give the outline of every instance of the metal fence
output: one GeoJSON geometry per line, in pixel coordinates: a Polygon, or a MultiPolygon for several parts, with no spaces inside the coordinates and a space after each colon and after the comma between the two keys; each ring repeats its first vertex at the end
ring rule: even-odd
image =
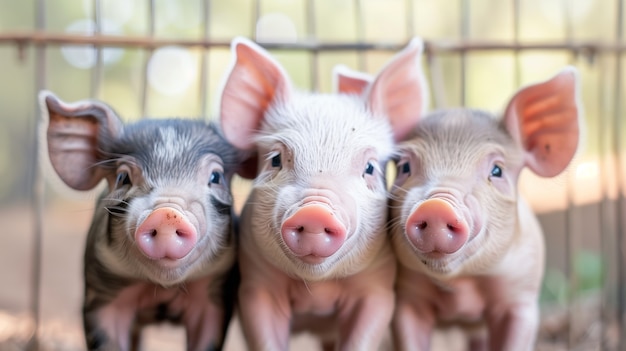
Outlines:
{"type": "MultiPolygon", "coordinates": [[[[18,247],[24,248],[18,270],[30,278],[21,291],[20,307],[12,306],[11,294],[0,294],[0,312],[28,315],[33,330],[28,349],[55,349],[42,341],[45,322],[46,292],[63,283],[51,283],[56,255],[48,253],[46,243],[57,240],[51,226],[62,195],[50,189],[39,166],[35,128],[41,122],[35,94],[42,89],[60,90],[64,99],[92,97],[103,99],[132,118],[147,115],[182,114],[211,118],[220,79],[225,72],[230,40],[235,35],[249,36],[274,53],[302,89],[329,91],[331,83],[330,67],[339,62],[373,74],[414,35],[426,39],[425,66],[432,92],[432,107],[467,106],[499,110],[519,86],[547,78],[565,64],[578,66],[582,80],[581,98],[585,108],[586,143],[569,171],[555,180],[542,180],[523,173],[520,189],[539,214],[546,233],[548,260],[542,300],[542,325],[538,350],[626,350],[626,260],[624,188],[625,175],[624,74],[624,3],[620,0],[465,0],[432,2],[427,0],[224,0],[179,2],[164,0],[114,1],[110,0],[0,1],[0,77],[5,88],[0,88],[0,120],[10,132],[0,133],[8,142],[0,143],[0,174],[10,175],[0,190],[0,219],[11,220],[17,206],[25,211],[28,224],[15,224],[22,244],[7,231],[2,238],[0,256],[18,247]],[[151,83],[151,68],[161,50],[173,48],[193,54],[185,60],[194,66],[190,85],[170,98],[151,83]],[[122,4],[132,4],[133,10],[119,33],[106,24],[122,4]],[[84,65],[63,63],[64,49],[82,49],[84,65]],[[168,17],[193,23],[183,29],[170,30],[161,23],[168,17]],[[79,17],[91,24],[77,34],[68,25],[79,17]],[[110,62],[115,49],[123,49],[131,59],[110,62]],[[80,15],[65,16],[81,7],[80,15]],[[177,8],[178,17],[169,13],[177,8]]],[[[70,224],[76,232],[87,231],[85,219],[70,224]]],[[[78,216],[89,219],[88,195],[78,216]]],[[[0,339],[5,327],[0,320],[0,339]]]]}

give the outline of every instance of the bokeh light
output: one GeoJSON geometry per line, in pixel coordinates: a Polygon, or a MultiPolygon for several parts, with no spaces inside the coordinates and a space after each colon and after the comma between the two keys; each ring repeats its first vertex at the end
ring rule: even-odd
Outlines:
{"type": "Polygon", "coordinates": [[[164,95],[171,96],[183,94],[191,86],[198,74],[198,67],[193,57],[189,51],[181,47],[167,46],[156,50],[153,54],[148,64],[148,80],[150,87],[164,95]]]}

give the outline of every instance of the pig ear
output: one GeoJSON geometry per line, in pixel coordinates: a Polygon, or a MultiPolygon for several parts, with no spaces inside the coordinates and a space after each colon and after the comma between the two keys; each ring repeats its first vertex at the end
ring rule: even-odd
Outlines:
{"type": "Polygon", "coordinates": [[[387,116],[390,120],[395,140],[400,142],[412,130],[426,110],[428,98],[428,91],[423,71],[421,65],[421,56],[423,49],[423,42],[418,38],[414,38],[403,51],[395,55],[389,63],[378,74],[366,93],[367,103],[374,112],[387,116]]]}
{"type": "Polygon", "coordinates": [[[42,146],[46,148],[52,167],[64,183],[76,190],[89,190],[95,187],[106,174],[105,170],[98,166],[100,151],[98,147],[99,141],[103,138],[116,138],[122,130],[122,123],[113,110],[105,104],[99,102],[86,100],[71,104],[65,103],[57,98],[52,92],[42,91],[39,95],[39,100],[45,120],[43,133],[46,141],[42,146]]]}
{"type": "Polygon", "coordinates": [[[555,176],[564,170],[572,159],[577,149],[580,131],[578,98],[577,93],[577,70],[572,67],[567,67],[550,80],[521,89],[514,96],[509,103],[504,116],[505,127],[525,152],[525,162],[528,167],[540,176],[549,177],[555,176]]]}
{"type": "Polygon", "coordinates": [[[234,56],[232,67],[223,87],[220,108],[220,119],[223,132],[228,141],[235,146],[241,149],[247,150],[253,148],[253,137],[256,133],[266,111],[271,104],[278,100],[283,101],[287,100],[291,91],[289,78],[278,63],[263,49],[247,39],[241,38],[235,38],[231,45],[231,51],[234,56]]]}
{"type": "Polygon", "coordinates": [[[340,93],[361,95],[373,81],[373,77],[367,74],[349,69],[346,65],[336,65],[333,70],[333,85],[335,92],[340,93]]]}

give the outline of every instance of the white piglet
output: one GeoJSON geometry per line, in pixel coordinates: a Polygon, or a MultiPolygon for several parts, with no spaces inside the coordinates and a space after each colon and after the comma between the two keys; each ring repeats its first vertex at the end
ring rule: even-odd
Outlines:
{"type": "Polygon", "coordinates": [[[397,305],[392,325],[397,350],[429,350],[433,328],[439,325],[458,322],[469,330],[469,342],[471,350],[533,350],[539,319],[538,299],[544,266],[544,246],[542,230],[534,214],[518,193],[517,184],[520,171],[525,167],[544,177],[556,176],[566,168],[576,152],[579,138],[579,108],[577,102],[577,76],[574,68],[566,68],[550,80],[521,89],[511,99],[501,120],[486,112],[469,109],[452,109],[433,112],[423,117],[407,141],[399,145],[400,156],[397,162],[397,176],[391,192],[391,230],[393,246],[398,258],[397,305]]]}
{"type": "Polygon", "coordinates": [[[391,320],[394,303],[393,287],[396,270],[396,264],[386,232],[387,214],[387,195],[383,169],[394,151],[394,142],[412,129],[416,119],[409,116],[421,108],[421,101],[397,100],[400,95],[418,95],[424,87],[419,62],[422,46],[419,40],[414,41],[386,65],[363,95],[308,93],[296,91],[284,70],[265,50],[245,39],[235,39],[232,45],[234,63],[224,86],[220,113],[223,132],[229,141],[244,150],[255,150],[258,154],[258,173],[241,215],[239,255],[241,282],[239,293],[239,313],[245,338],[251,350],[284,350],[288,348],[290,333],[307,330],[320,336],[323,347],[341,350],[374,350],[378,348],[391,320]]]}

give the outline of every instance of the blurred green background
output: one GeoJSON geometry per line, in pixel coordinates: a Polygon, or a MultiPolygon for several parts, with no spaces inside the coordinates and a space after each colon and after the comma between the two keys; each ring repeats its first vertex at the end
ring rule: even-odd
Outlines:
{"type": "MultiPolygon", "coordinates": [[[[601,307],[614,312],[619,258],[616,243],[617,217],[615,202],[623,185],[624,127],[622,120],[624,93],[620,86],[624,76],[618,65],[622,56],[609,47],[620,43],[618,2],[607,0],[471,0],[449,1],[415,0],[228,0],[200,1],[155,0],[153,9],[146,0],[44,0],[43,21],[37,22],[38,2],[31,0],[0,0],[0,37],[40,30],[49,33],[90,35],[94,28],[94,9],[99,6],[102,33],[108,35],[227,42],[235,36],[245,36],[263,43],[358,43],[381,44],[400,48],[416,35],[437,46],[463,42],[501,44],[582,44],[583,50],[554,49],[450,51],[436,52],[423,63],[431,83],[431,109],[462,105],[498,112],[520,86],[547,79],[568,63],[579,68],[581,80],[580,98],[584,108],[585,132],[580,154],[567,172],[554,179],[541,179],[525,171],[519,189],[540,215],[548,246],[547,271],[542,300],[546,305],[563,305],[591,292],[607,302],[601,307]],[[150,20],[151,7],[154,12],[154,22],[150,20]]],[[[209,118],[215,116],[220,86],[229,65],[230,53],[225,45],[207,48],[174,46],[158,47],[153,50],[123,46],[102,48],[100,65],[92,46],[43,45],[41,55],[36,46],[0,39],[0,217],[5,228],[0,235],[0,316],[28,316],[33,288],[32,263],[35,232],[42,233],[41,313],[50,333],[79,328],[82,244],[93,208],[94,192],[78,194],[53,185],[49,174],[38,173],[37,124],[40,117],[36,96],[40,88],[50,89],[67,102],[92,97],[106,101],[126,119],[178,116],[209,118]]],[[[391,50],[286,50],[271,50],[299,88],[332,92],[331,70],[336,63],[375,74],[395,52],[391,50]]],[[[241,180],[235,183],[238,205],[244,200],[247,184],[241,180]]],[[[0,320],[0,340],[11,333],[0,320]]]]}

